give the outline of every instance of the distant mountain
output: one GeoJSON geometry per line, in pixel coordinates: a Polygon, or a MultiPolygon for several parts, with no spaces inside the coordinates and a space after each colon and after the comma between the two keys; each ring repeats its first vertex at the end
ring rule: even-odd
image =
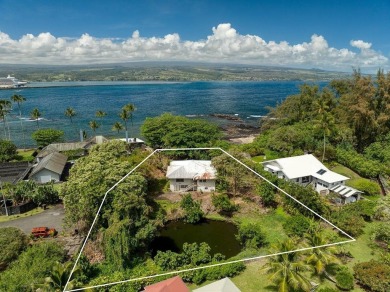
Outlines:
{"type": "Polygon", "coordinates": [[[322,81],[328,81],[334,79],[347,78],[352,74],[343,72],[328,71],[319,69],[308,69],[281,67],[232,64],[196,63],[181,62],[131,62],[131,63],[88,65],[71,65],[67,66],[59,65],[14,65],[8,64],[0,65],[0,76],[12,75],[16,77],[20,80],[27,80],[31,82],[74,81],[269,81],[273,80],[322,81]]]}

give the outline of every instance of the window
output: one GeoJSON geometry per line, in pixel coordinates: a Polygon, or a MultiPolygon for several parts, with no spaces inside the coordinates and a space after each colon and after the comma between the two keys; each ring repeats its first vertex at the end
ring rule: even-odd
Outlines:
{"type": "Polygon", "coordinates": [[[204,183],[207,181],[204,179],[200,180],[197,181],[204,183]]]}
{"type": "Polygon", "coordinates": [[[176,179],[176,182],[184,182],[184,179],[176,179]]]}
{"type": "Polygon", "coordinates": [[[321,170],[317,171],[317,174],[322,175],[327,171],[323,169],[319,169],[321,170]]]}
{"type": "Polygon", "coordinates": [[[189,186],[187,185],[180,185],[180,188],[183,189],[187,188],[189,186]]]}
{"type": "Polygon", "coordinates": [[[296,182],[299,182],[299,178],[298,179],[297,177],[296,182]]]}
{"type": "Polygon", "coordinates": [[[304,176],[306,177],[302,177],[302,183],[308,183],[310,178],[309,176],[304,176]]]}

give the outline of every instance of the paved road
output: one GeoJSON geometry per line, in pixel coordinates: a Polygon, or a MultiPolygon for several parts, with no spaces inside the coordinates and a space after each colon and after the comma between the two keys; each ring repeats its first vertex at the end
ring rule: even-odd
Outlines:
{"type": "Polygon", "coordinates": [[[1,222],[0,227],[16,227],[22,229],[26,234],[30,234],[33,227],[44,227],[55,228],[59,232],[63,230],[62,224],[64,217],[64,210],[63,205],[57,205],[49,209],[42,212],[42,213],[23,218],[17,219],[7,222],[1,222]]]}

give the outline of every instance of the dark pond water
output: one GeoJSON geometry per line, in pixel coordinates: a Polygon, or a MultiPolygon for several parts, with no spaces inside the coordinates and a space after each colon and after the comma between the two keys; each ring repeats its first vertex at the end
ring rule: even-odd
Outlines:
{"type": "Polygon", "coordinates": [[[220,253],[229,258],[236,255],[241,251],[241,247],[234,235],[238,233],[236,225],[227,222],[219,221],[207,220],[198,224],[188,224],[181,221],[176,221],[168,223],[160,232],[160,236],[156,238],[152,244],[153,252],[170,250],[176,252],[181,252],[183,244],[186,242],[191,243],[198,242],[196,243],[207,242],[211,248],[211,254],[220,253]]]}

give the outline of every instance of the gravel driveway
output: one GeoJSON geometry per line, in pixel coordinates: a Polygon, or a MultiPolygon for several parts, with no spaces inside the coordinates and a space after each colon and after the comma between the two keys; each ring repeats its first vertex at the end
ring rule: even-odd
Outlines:
{"type": "Polygon", "coordinates": [[[19,228],[25,232],[26,234],[30,234],[33,227],[44,227],[55,228],[59,232],[63,230],[62,224],[64,217],[64,210],[63,205],[57,205],[46,210],[41,213],[27,217],[22,218],[13,220],[8,222],[0,222],[0,228],[5,227],[15,227],[19,228]]]}

